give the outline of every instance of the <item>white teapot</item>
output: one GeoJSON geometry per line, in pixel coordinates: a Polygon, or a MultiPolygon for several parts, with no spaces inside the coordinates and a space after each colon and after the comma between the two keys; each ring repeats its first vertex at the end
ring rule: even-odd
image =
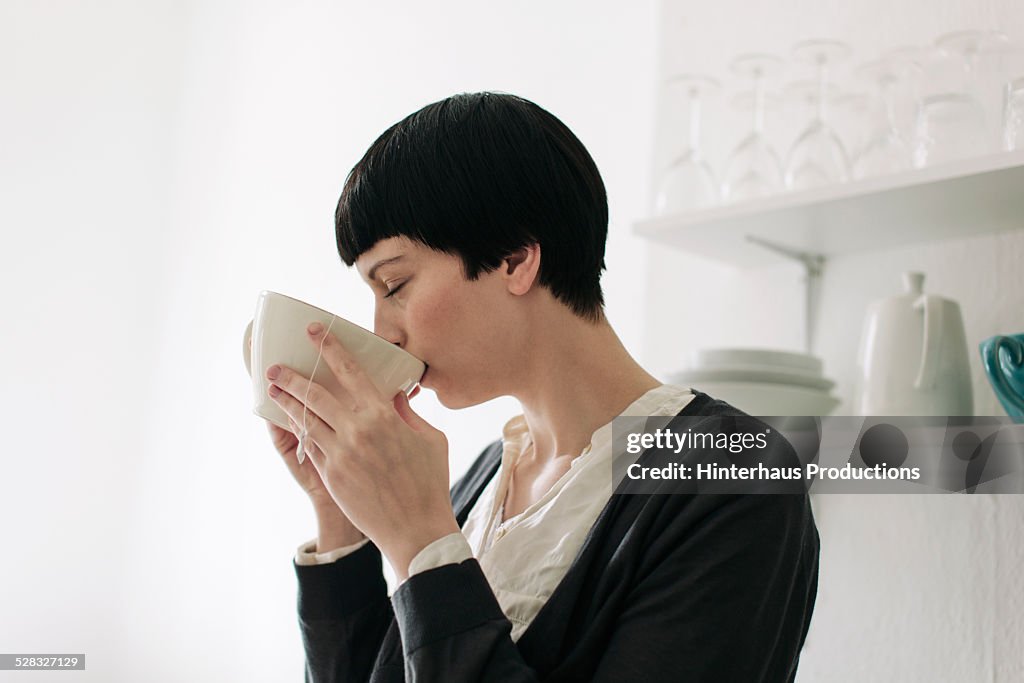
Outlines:
{"type": "Polygon", "coordinates": [[[907,272],[903,274],[904,294],[871,303],[866,317],[857,358],[858,374],[855,388],[854,409],[858,415],[973,415],[973,400],[965,332],[959,305],[954,301],[922,292],[924,273],[907,272]]]}

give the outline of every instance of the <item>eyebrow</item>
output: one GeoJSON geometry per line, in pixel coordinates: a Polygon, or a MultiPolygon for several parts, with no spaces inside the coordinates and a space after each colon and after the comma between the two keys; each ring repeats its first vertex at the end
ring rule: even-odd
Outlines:
{"type": "Polygon", "coordinates": [[[379,261],[370,268],[368,272],[367,279],[372,281],[378,268],[395,262],[403,258],[403,253],[398,255],[379,261]]]}

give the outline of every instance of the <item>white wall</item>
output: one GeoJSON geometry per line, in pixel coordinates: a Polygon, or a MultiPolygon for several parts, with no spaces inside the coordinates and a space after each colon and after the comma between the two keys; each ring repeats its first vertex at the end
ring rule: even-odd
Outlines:
{"type": "MultiPolygon", "coordinates": [[[[1024,554],[1024,500],[1014,496],[941,497],[931,496],[820,496],[818,502],[822,557],[818,603],[797,680],[810,682],[913,681],[1024,681],[1024,586],[1015,575],[1024,554]]],[[[710,73],[733,87],[738,81],[727,72],[728,61],[741,52],[766,51],[787,55],[792,43],[806,38],[836,38],[854,45],[853,65],[900,45],[925,45],[944,32],[968,28],[999,28],[1024,41],[1024,5],[1014,0],[857,1],[781,0],[772,3],[726,0],[715,2],[661,2],[659,77],[682,72],[710,73]]],[[[962,308],[971,355],[976,414],[1003,414],[982,373],[976,344],[995,333],[1024,332],[1024,231],[831,259],[825,269],[816,349],[843,402],[834,414],[851,413],[856,351],[866,306],[875,299],[900,292],[900,272],[911,269],[926,272],[925,290],[958,300],[962,308]]],[[[648,249],[645,361],[665,371],[682,364],[687,350],[720,345],[802,350],[802,271],[790,263],[741,272],[658,246],[648,249]],[[659,307],[668,304],[680,315],[665,316],[659,307]]],[[[718,110],[708,114],[708,156],[717,165],[746,130],[746,118],[718,110]]],[[[651,169],[662,169],[671,156],[673,102],[661,90],[651,169]]],[[[793,125],[768,115],[768,132],[787,142],[793,125]]],[[[800,76],[795,69],[783,82],[800,76]]]]}
{"type": "MultiPolygon", "coordinates": [[[[241,334],[262,288],[284,291],[371,325],[369,290],[341,265],[333,246],[333,208],[346,173],[380,131],[409,112],[455,92],[494,89],[527,96],[562,118],[588,146],[606,178],[612,215],[605,283],[609,315],[629,348],[640,352],[643,245],[627,228],[644,213],[655,102],[655,2],[478,3],[352,2],[41,2],[25,0],[0,4],[0,210],[5,258],[0,283],[11,324],[3,327],[5,452],[0,488],[0,535],[5,557],[0,577],[0,641],[5,652],[85,652],[87,681],[292,680],[301,675],[303,656],[295,617],[292,557],[296,545],[316,534],[311,510],[269,444],[264,425],[249,412],[251,398],[241,357],[241,334]]],[[[444,411],[428,392],[413,403],[450,437],[454,479],[517,409],[510,399],[455,413],[444,411]]]]}
{"type": "MultiPolygon", "coordinates": [[[[147,469],[146,409],[153,397],[161,314],[154,279],[169,230],[171,130],[174,126],[182,16],[172,2],[143,7],[133,1],[87,4],[25,2],[0,3],[0,233],[2,237],[3,356],[3,465],[0,474],[0,642],[5,652],[87,653],[87,680],[110,680],[131,654],[112,627],[125,595],[120,575],[141,546],[134,520],[141,511],[135,504],[147,469]]],[[[137,628],[146,629],[161,616],[137,598],[137,628]]],[[[149,557],[149,570],[173,582],[156,557],[149,557]]],[[[176,439],[183,426],[166,422],[162,430],[176,439]]],[[[67,677],[67,672],[38,673],[39,681],[67,677]]],[[[165,549],[170,556],[184,552],[171,541],[165,549]]]]}
{"type": "MultiPolygon", "coordinates": [[[[653,171],[664,161],[665,114],[655,101],[657,78],[677,70],[722,72],[728,57],[751,48],[783,50],[796,39],[820,34],[848,39],[866,55],[881,47],[927,41],[942,31],[967,26],[1022,27],[1022,6],[1010,0],[915,2],[654,3],[369,3],[313,1],[299,3],[116,1],[89,3],[10,0],[0,5],[0,208],[4,259],[0,282],[9,322],[3,326],[5,450],[0,486],[1,600],[0,639],[6,652],[86,652],[88,681],[285,680],[300,676],[302,655],[295,618],[291,553],[315,532],[309,508],[270,448],[262,424],[250,412],[239,338],[261,288],[281,289],[370,324],[370,297],[332,251],[332,211],[345,174],[380,131],[417,107],[455,92],[489,88],[528,96],[563,119],[592,151],[608,185],[613,220],[605,282],[610,316],[624,340],[652,369],[676,367],[689,347],[735,344],[796,348],[800,341],[798,272],[789,265],[740,274],[633,239],[628,226],[646,213],[653,171]],[[682,315],[664,316],[663,302],[682,315]]],[[[1014,579],[1022,558],[1020,503],[1011,497],[828,498],[819,510],[823,549],[819,605],[800,671],[802,681],[931,680],[1014,681],[1024,677],[1024,593],[1014,579]]],[[[898,287],[898,272],[913,266],[929,273],[928,288],[961,301],[971,342],[998,331],[1024,331],[1019,233],[840,259],[828,264],[819,342],[826,366],[849,406],[854,352],[864,305],[898,287]]],[[[450,435],[455,478],[516,408],[507,401],[450,414],[423,395],[420,410],[450,435]]],[[[999,411],[992,397],[978,401],[978,413],[999,411]]],[[[975,365],[975,394],[984,398],[985,383],[975,365]]]]}

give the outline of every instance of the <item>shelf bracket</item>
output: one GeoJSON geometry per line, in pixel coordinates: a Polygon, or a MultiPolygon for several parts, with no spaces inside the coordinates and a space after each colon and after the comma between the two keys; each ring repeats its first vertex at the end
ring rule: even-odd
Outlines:
{"type": "Polygon", "coordinates": [[[746,235],[747,241],[751,242],[789,259],[799,262],[804,267],[804,276],[803,280],[805,291],[804,324],[804,343],[806,353],[813,354],[814,338],[819,310],[821,279],[826,258],[823,254],[803,251],[795,249],[763,239],[754,235],[746,235]]]}

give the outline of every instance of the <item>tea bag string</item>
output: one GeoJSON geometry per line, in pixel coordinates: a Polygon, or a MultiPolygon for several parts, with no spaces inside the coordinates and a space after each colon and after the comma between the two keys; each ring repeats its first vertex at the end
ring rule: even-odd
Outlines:
{"type": "Polygon", "coordinates": [[[321,338],[318,354],[314,367],[307,384],[307,388],[303,405],[303,413],[301,429],[298,435],[298,442],[296,454],[299,464],[303,463],[305,458],[306,442],[309,437],[306,421],[307,411],[307,406],[309,391],[321,359],[322,355],[323,346],[336,318],[332,313],[332,318],[328,327],[321,338]]]}

